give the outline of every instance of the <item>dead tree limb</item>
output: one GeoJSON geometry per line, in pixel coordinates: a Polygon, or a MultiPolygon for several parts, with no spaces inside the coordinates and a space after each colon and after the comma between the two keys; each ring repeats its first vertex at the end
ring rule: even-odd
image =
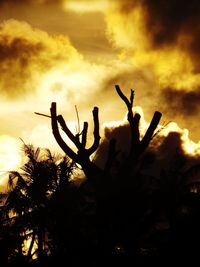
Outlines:
{"type": "Polygon", "coordinates": [[[53,102],[50,109],[51,115],[52,132],[58,144],[65,153],[68,156],[75,162],[80,164],[87,177],[89,178],[93,177],[95,181],[95,179],[101,174],[101,170],[91,161],[90,157],[97,149],[99,145],[100,140],[99,129],[99,125],[98,108],[94,106],[93,113],[94,129],[93,136],[94,134],[94,139],[93,143],[90,148],[86,148],[87,137],[88,127],[88,123],[84,121],[83,129],[81,135],[82,135],[81,142],[78,136],[74,135],[67,126],[64,119],[61,115],[57,115],[56,107],[56,103],[53,102]],[[63,139],[61,135],[59,130],[58,123],[59,123],[62,129],[75,146],[77,148],[77,152],[73,151],[73,149],[67,145],[67,144],[63,139]]]}
{"type": "Polygon", "coordinates": [[[140,114],[136,113],[134,116],[132,109],[133,107],[134,93],[134,92],[131,88],[130,100],[124,95],[119,86],[120,85],[115,85],[116,90],[121,99],[123,100],[127,107],[128,111],[127,119],[129,123],[130,127],[131,135],[131,144],[129,154],[129,158],[138,157],[145,151],[154,135],[154,131],[155,131],[158,125],[162,115],[161,113],[157,111],[155,112],[151,122],[142,140],[140,140],[139,124],[140,120],[140,114]]]}
{"type": "MultiPolygon", "coordinates": [[[[113,163],[114,159],[118,153],[116,150],[116,140],[111,140],[109,145],[108,156],[105,167],[101,169],[89,158],[98,148],[100,143],[99,124],[99,112],[98,107],[94,107],[92,112],[93,118],[93,141],[92,145],[88,148],[86,148],[87,141],[88,127],[88,122],[84,122],[82,132],[75,135],[71,131],[67,126],[64,119],[61,115],[57,115],[56,107],[56,103],[53,102],[50,109],[51,115],[52,128],[53,134],[58,144],[65,153],[75,162],[79,163],[86,175],[92,177],[96,176],[96,178],[101,176],[103,172],[109,173],[113,163]],[[60,133],[58,125],[59,123],[62,129],[75,146],[78,152],[75,152],[64,140],[60,133]]],[[[139,128],[140,118],[140,114],[137,113],[133,114],[134,91],[131,88],[130,98],[128,99],[124,94],[118,84],[115,87],[118,94],[125,104],[128,110],[127,119],[130,127],[131,137],[131,141],[130,150],[124,166],[134,165],[134,161],[138,159],[140,156],[147,148],[154,135],[154,131],[155,131],[158,125],[162,115],[160,112],[156,111],[146,132],[142,139],[141,138],[139,128]]]]}
{"type": "Polygon", "coordinates": [[[77,156],[75,152],[68,146],[61,136],[61,135],[58,128],[58,120],[56,104],[57,103],[53,102],[50,109],[51,114],[51,118],[52,130],[54,136],[58,144],[62,149],[65,153],[67,155],[74,161],[77,162],[79,161],[77,156]]]}
{"type": "Polygon", "coordinates": [[[154,135],[154,131],[155,131],[160,121],[162,114],[158,111],[157,110],[154,114],[150,124],[142,140],[141,139],[140,148],[140,152],[142,153],[148,146],[154,135]]]}
{"type": "Polygon", "coordinates": [[[98,109],[97,107],[94,107],[93,112],[94,129],[93,135],[94,137],[94,141],[92,145],[89,149],[87,149],[88,154],[90,155],[94,153],[97,149],[99,145],[100,140],[99,129],[99,124],[98,109]]]}

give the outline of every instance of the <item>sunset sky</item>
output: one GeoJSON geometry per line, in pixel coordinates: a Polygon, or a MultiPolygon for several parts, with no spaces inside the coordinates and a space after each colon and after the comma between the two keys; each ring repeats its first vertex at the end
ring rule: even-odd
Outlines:
{"type": "MultiPolygon", "coordinates": [[[[163,135],[167,136],[170,131],[178,131],[183,144],[188,152],[199,157],[200,153],[200,37],[200,2],[196,0],[185,1],[181,0],[90,0],[0,0],[0,119],[1,123],[0,132],[0,157],[1,185],[4,180],[5,171],[15,168],[20,165],[22,141],[38,146],[60,151],[51,133],[50,119],[33,114],[36,112],[48,114],[52,101],[57,102],[58,110],[64,117],[74,132],[77,124],[75,105],[78,109],[81,122],[85,120],[92,122],[92,106],[98,106],[100,110],[100,122],[103,126],[107,123],[107,131],[117,125],[116,121],[123,121],[127,109],[115,91],[115,84],[119,84],[124,93],[128,95],[131,88],[135,90],[135,106],[140,106],[143,111],[145,121],[149,122],[155,110],[159,110],[163,113],[161,125],[173,121],[163,135]]],[[[91,132],[93,127],[89,124],[91,132]]],[[[101,133],[103,139],[103,129],[101,133]]]]}

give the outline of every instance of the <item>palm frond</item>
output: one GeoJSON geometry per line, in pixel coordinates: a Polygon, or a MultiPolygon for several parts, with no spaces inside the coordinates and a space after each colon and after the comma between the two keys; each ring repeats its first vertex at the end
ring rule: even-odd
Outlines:
{"type": "Polygon", "coordinates": [[[21,167],[21,171],[22,169],[25,173],[26,174],[31,175],[33,172],[35,167],[34,164],[33,165],[31,161],[28,162],[21,167]]]}
{"type": "Polygon", "coordinates": [[[45,148],[44,150],[45,152],[45,156],[46,154],[47,158],[53,161],[54,159],[54,154],[53,156],[50,150],[51,149],[45,148]]]}
{"type": "Polygon", "coordinates": [[[29,208],[30,202],[28,197],[24,194],[23,194],[21,190],[14,190],[10,192],[6,201],[5,205],[7,212],[12,211],[18,214],[22,214],[23,212],[29,208]]]}
{"type": "Polygon", "coordinates": [[[14,180],[18,178],[22,176],[21,175],[19,172],[15,171],[11,171],[9,172],[8,183],[8,189],[12,190],[16,184],[16,180],[14,180]]]}
{"type": "Polygon", "coordinates": [[[36,150],[32,144],[28,144],[28,145],[24,143],[24,145],[23,150],[25,154],[30,160],[34,162],[37,161],[40,153],[40,149],[41,148],[37,147],[36,150]]]}

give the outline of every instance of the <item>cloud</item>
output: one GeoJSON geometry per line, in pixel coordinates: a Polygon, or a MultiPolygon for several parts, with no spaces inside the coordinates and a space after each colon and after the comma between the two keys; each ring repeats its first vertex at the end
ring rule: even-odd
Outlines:
{"type": "MultiPolygon", "coordinates": [[[[193,165],[200,163],[200,142],[195,143],[190,139],[188,130],[180,128],[177,123],[172,122],[164,127],[160,124],[157,129],[159,131],[152,140],[149,146],[140,159],[140,163],[142,167],[142,171],[146,172],[150,175],[155,175],[153,176],[159,177],[162,170],[169,170],[172,166],[176,160],[180,159],[185,163],[183,171],[193,165]]],[[[126,117],[123,120],[110,122],[103,125],[104,133],[102,136],[102,141],[98,150],[95,156],[94,161],[101,167],[105,166],[106,161],[108,154],[109,141],[113,138],[117,139],[116,147],[119,152],[114,162],[114,171],[118,168],[126,157],[129,151],[130,145],[130,129],[126,117]]],[[[134,112],[139,112],[141,116],[140,125],[140,138],[144,135],[149,125],[145,119],[143,112],[141,107],[135,107],[134,112]]]]}
{"type": "Polygon", "coordinates": [[[8,178],[8,171],[16,170],[20,167],[21,161],[22,159],[20,154],[19,147],[20,140],[18,140],[12,137],[13,136],[4,135],[0,135],[0,191],[5,190],[6,188],[6,182],[8,178]]]}
{"type": "MultiPolygon", "coordinates": [[[[154,23],[162,23],[162,19],[159,15],[155,15],[155,20],[151,24],[149,21],[150,17],[153,21],[154,19],[153,7],[150,8],[151,1],[132,1],[132,3],[125,1],[121,2],[117,1],[115,6],[106,13],[107,33],[108,38],[113,45],[121,50],[122,59],[131,58],[133,63],[141,68],[149,68],[153,73],[155,80],[162,86],[172,85],[178,88],[184,86],[186,87],[198,85],[200,81],[198,72],[197,74],[198,55],[195,57],[192,56],[189,42],[195,43],[199,43],[198,37],[200,35],[195,33],[188,28],[188,32],[185,32],[185,25],[180,23],[180,31],[176,31],[174,34],[178,37],[170,42],[163,42],[163,45],[155,45],[153,39],[153,30],[150,29],[154,23]]],[[[156,8],[160,7],[160,13],[166,12],[166,8],[164,4],[160,5],[156,8]]],[[[168,28],[167,21],[166,24],[166,28],[169,32],[173,31],[173,27],[168,28]]],[[[173,21],[169,14],[168,20],[172,23],[173,21]]],[[[169,38],[168,32],[166,33],[165,39],[169,38]]],[[[171,6],[170,7],[170,11],[176,12],[171,6]]]]}
{"type": "MultiPolygon", "coordinates": [[[[145,114],[149,120],[154,109],[162,110],[164,120],[171,120],[175,117],[180,121],[183,116],[184,127],[196,124],[199,99],[200,77],[198,70],[199,54],[198,45],[198,14],[196,14],[196,21],[192,13],[192,7],[182,8],[185,19],[178,12],[175,16],[173,12],[177,11],[180,1],[161,1],[155,6],[153,1],[138,0],[132,1],[127,0],[121,1],[41,1],[13,1],[9,0],[0,2],[9,5],[5,8],[6,18],[10,16],[10,6],[15,17],[27,20],[30,24],[22,21],[12,20],[6,21],[0,25],[0,70],[1,120],[7,126],[1,130],[18,137],[23,137],[25,142],[32,139],[35,145],[48,145],[52,137],[49,127],[44,123],[49,118],[37,117],[32,113],[36,111],[48,114],[51,101],[57,101],[59,112],[66,118],[66,122],[76,120],[74,105],[77,105],[81,120],[89,120],[89,126],[92,120],[91,111],[94,104],[100,107],[100,123],[115,119],[120,119],[125,108],[118,97],[114,92],[114,85],[118,83],[126,94],[130,88],[135,89],[135,103],[144,107],[145,114]],[[105,41],[103,14],[107,26],[106,35],[113,49],[109,47],[105,41]],[[49,33],[54,33],[60,32],[71,35],[72,44],[66,36],[54,35],[49,33]],[[86,59],[77,51],[75,47],[91,56],[86,59]],[[40,27],[49,32],[42,31],[37,28],[40,27]],[[44,19],[40,20],[44,11],[44,19]],[[175,25],[170,29],[168,25],[175,25]],[[30,25],[38,25],[36,28],[30,25]],[[6,97],[5,105],[2,105],[6,97]],[[22,135],[20,129],[24,129],[22,135]],[[67,23],[63,24],[66,19],[67,23]]],[[[198,149],[196,145],[189,140],[187,131],[170,128],[171,133],[165,136],[169,142],[162,146],[160,142],[164,140],[164,134],[152,148],[153,153],[158,150],[159,155],[163,154],[170,157],[166,150],[176,144],[179,148],[183,146],[181,153],[187,151],[194,155],[198,149]]],[[[129,130],[124,121],[117,124],[107,125],[104,133],[107,140],[112,136],[117,136],[119,149],[128,149],[129,130]]],[[[106,156],[107,143],[104,138],[100,150],[106,156]]],[[[182,2],[183,6],[188,4],[182,2]]]]}
{"type": "Polygon", "coordinates": [[[193,44],[198,40],[198,36],[195,35],[199,31],[198,27],[194,28],[193,27],[200,19],[200,5],[199,1],[191,0],[190,2],[186,1],[177,0],[177,1],[170,0],[166,2],[167,1],[161,1],[145,0],[141,2],[145,11],[146,19],[146,26],[152,36],[152,41],[155,46],[159,46],[165,44],[170,44],[176,42],[179,35],[185,32],[191,36],[194,40],[193,44]]]}
{"type": "Polygon", "coordinates": [[[164,88],[161,93],[163,100],[166,104],[166,106],[170,104],[170,110],[169,108],[168,112],[166,107],[166,111],[169,113],[170,111],[176,115],[178,114],[182,114],[182,116],[198,116],[198,114],[200,110],[200,89],[199,87],[192,91],[188,91],[183,89],[182,90],[178,90],[168,87],[170,88],[164,88]]]}
{"type": "Polygon", "coordinates": [[[61,3],[65,0],[0,0],[0,5],[2,4],[6,5],[5,4],[7,5],[12,4],[16,5],[25,4],[44,4],[57,3],[61,3]]]}
{"type": "Polygon", "coordinates": [[[35,147],[48,148],[52,151],[54,151],[58,150],[58,146],[54,137],[53,136],[51,127],[50,123],[50,119],[48,125],[46,121],[43,121],[43,123],[39,123],[34,127],[31,128],[33,129],[24,129],[21,134],[21,139],[27,144],[31,144],[35,147]]]}
{"type": "Polygon", "coordinates": [[[79,0],[75,1],[71,0],[65,0],[64,2],[63,0],[63,5],[64,9],[79,13],[83,13],[100,12],[104,12],[109,8],[111,4],[109,1],[110,0],[79,0]]]}
{"type": "MultiPolygon", "coordinates": [[[[141,86],[136,89],[136,97],[139,90],[139,99],[142,99],[140,105],[145,106],[145,113],[152,112],[155,107],[163,112],[166,120],[175,120],[184,127],[189,127],[194,131],[193,135],[198,141],[199,137],[198,130],[195,124],[196,117],[195,114],[198,111],[200,79],[199,64],[200,60],[199,35],[200,5],[198,1],[185,2],[181,1],[159,1],[135,0],[133,1],[125,0],[123,1],[116,1],[105,14],[105,18],[107,25],[107,38],[116,50],[118,50],[119,57],[123,62],[128,61],[132,66],[129,73],[132,71],[132,80],[134,84],[141,86]],[[173,93],[169,90],[166,88],[173,88],[173,93]],[[184,103],[188,106],[183,110],[184,103]],[[140,94],[140,90],[146,91],[140,94]],[[174,97],[171,101],[170,96],[174,97]],[[176,109],[173,113],[174,107],[176,109]]],[[[124,80],[130,80],[130,74],[124,73],[124,80]]]]}
{"type": "Polygon", "coordinates": [[[171,0],[167,2],[163,1],[143,0],[143,7],[145,11],[146,20],[145,21],[145,25],[147,30],[150,34],[151,41],[154,48],[157,48],[165,46],[171,46],[178,45],[182,51],[186,51],[189,56],[192,60],[195,67],[194,71],[199,71],[200,66],[199,62],[200,52],[199,41],[200,43],[200,29],[199,25],[200,21],[200,5],[199,1],[194,0],[188,1],[180,1],[182,0],[175,1],[171,0]]]}
{"type": "Polygon", "coordinates": [[[14,20],[8,20],[0,25],[0,57],[1,61],[0,70],[0,92],[7,97],[12,98],[20,97],[22,95],[28,92],[36,90],[37,83],[39,78],[48,71],[57,65],[64,62],[68,63],[74,61],[79,60],[80,56],[74,47],[70,43],[67,37],[59,36],[50,36],[45,32],[32,28],[28,23],[14,20]]]}
{"type": "Polygon", "coordinates": [[[135,25],[135,22],[139,22],[140,30],[144,30],[146,34],[154,48],[158,48],[162,46],[169,46],[180,43],[183,49],[188,49],[199,54],[200,50],[199,45],[199,33],[200,29],[198,25],[200,20],[200,5],[199,1],[193,0],[189,1],[173,0],[165,1],[143,0],[140,1],[136,0],[132,1],[126,0],[122,1],[116,1],[115,9],[123,16],[128,16],[127,21],[133,13],[138,16],[133,20],[129,22],[135,25]]]}

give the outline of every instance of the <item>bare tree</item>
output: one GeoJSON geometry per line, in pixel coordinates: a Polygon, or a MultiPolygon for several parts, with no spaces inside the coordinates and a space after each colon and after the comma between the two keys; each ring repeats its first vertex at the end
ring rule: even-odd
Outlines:
{"type": "MultiPolygon", "coordinates": [[[[115,87],[118,94],[125,104],[128,110],[127,120],[129,124],[131,135],[131,141],[129,153],[122,163],[115,177],[111,174],[111,168],[116,155],[119,153],[116,149],[116,144],[117,140],[113,139],[110,140],[106,164],[105,164],[104,168],[100,168],[91,158],[92,154],[96,152],[99,146],[100,141],[98,107],[94,107],[92,114],[94,126],[93,135],[93,144],[88,148],[86,148],[88,128],[88,122],[84,122],[82,132],[77,134],[73,134],[68,127],[62,115],[57,115],[56,103],[52,102],[50,111],[51,115],[52,132],[58,144],[68,157],[69,157],[75,162],[81,165],[83,171],[87,178],[87,182],[93,185],[96,201],[97,210],[96,213],[97,228],[99,243],[99,248],[102,258],[107,258],[113,248],[118,240],[129,240],[128,233],[125,229],[128,223],[130,226],[126,229],[131,229],[132,227],[129,222],[130,214],[135,212],[130,204],[130,198],[126,195],[132,195],[131,188],[134,188],[135,184],[133,179],[135,166],[139,158],[147,148],[155,133],[155,131],[161,118],[161,113],[156,111],[144,136],[141,139],[139,128],[140,117],[139,113],[133,114],[133,109],[134,91],[131,89],[130,100],[125,96],[117,84],[115,87]],[[59,125],[78,150],[74,151],[64,140],[60,133],[59,125]],[[121,236],[120,232],[125,232],[125,238],[121,236]],[[118,229],[119,225],[123,228],[118,229]]],[[[134,202],[140,202],[138,201],[134,199],[134,202]]],[[[139,176],[137,176],[136,182],[139,176]]]]}
{"type": "MultiPolygon", "coordinates": [[[[91,159],[91,155],[96,152],[98,148],[100,143],[99,124],[98,107],[94,107],[93,111],[93,115],[94,129],[93,134],[94,138],[93,143],[89,148],[86,148],[87,137],[88,127],[88,122],[84,122],[83,127],[82,133],[74,135],[67,126],[67,125],[62,115],[57,115],[56,103],[53,102],[50,109],[51,113],[51,117],[52,127],[53,134],[57,142],[63,151],[75,162],[80,164],[85,174],[88,179],[92,179],[96,184],[100,184],[99,183],[98,179],[104,180],[103,177],[107,177],[113,160],[117,153],[116,148],[116,140],[112,139],[110,142],[108,156],[107,161],[103,169],[99,168],[91,159]],[[60,133],[58,125],[60,125],[64,132],[77,148],[77,153],[73,151],[67,143],[63,139],[60,133]]],[[[131,89],[130,100],[125,96],[117,84],[115,87],[119,97],[123,100],[127,107],[128,111],[127,119],[129,123],[131,134],[131,141],[129,154],[126,160],[126,167],[133,164],[133,161],[137,160],[140,155],[146,150],[152,138],[157,127],[161,117],[161,113],[157,111],[154,114],[150,124],[143,138],[140,140],[139,124],[140,118],[140,113],[133,114],[133,109],[134,91],[131,89]]]]}

